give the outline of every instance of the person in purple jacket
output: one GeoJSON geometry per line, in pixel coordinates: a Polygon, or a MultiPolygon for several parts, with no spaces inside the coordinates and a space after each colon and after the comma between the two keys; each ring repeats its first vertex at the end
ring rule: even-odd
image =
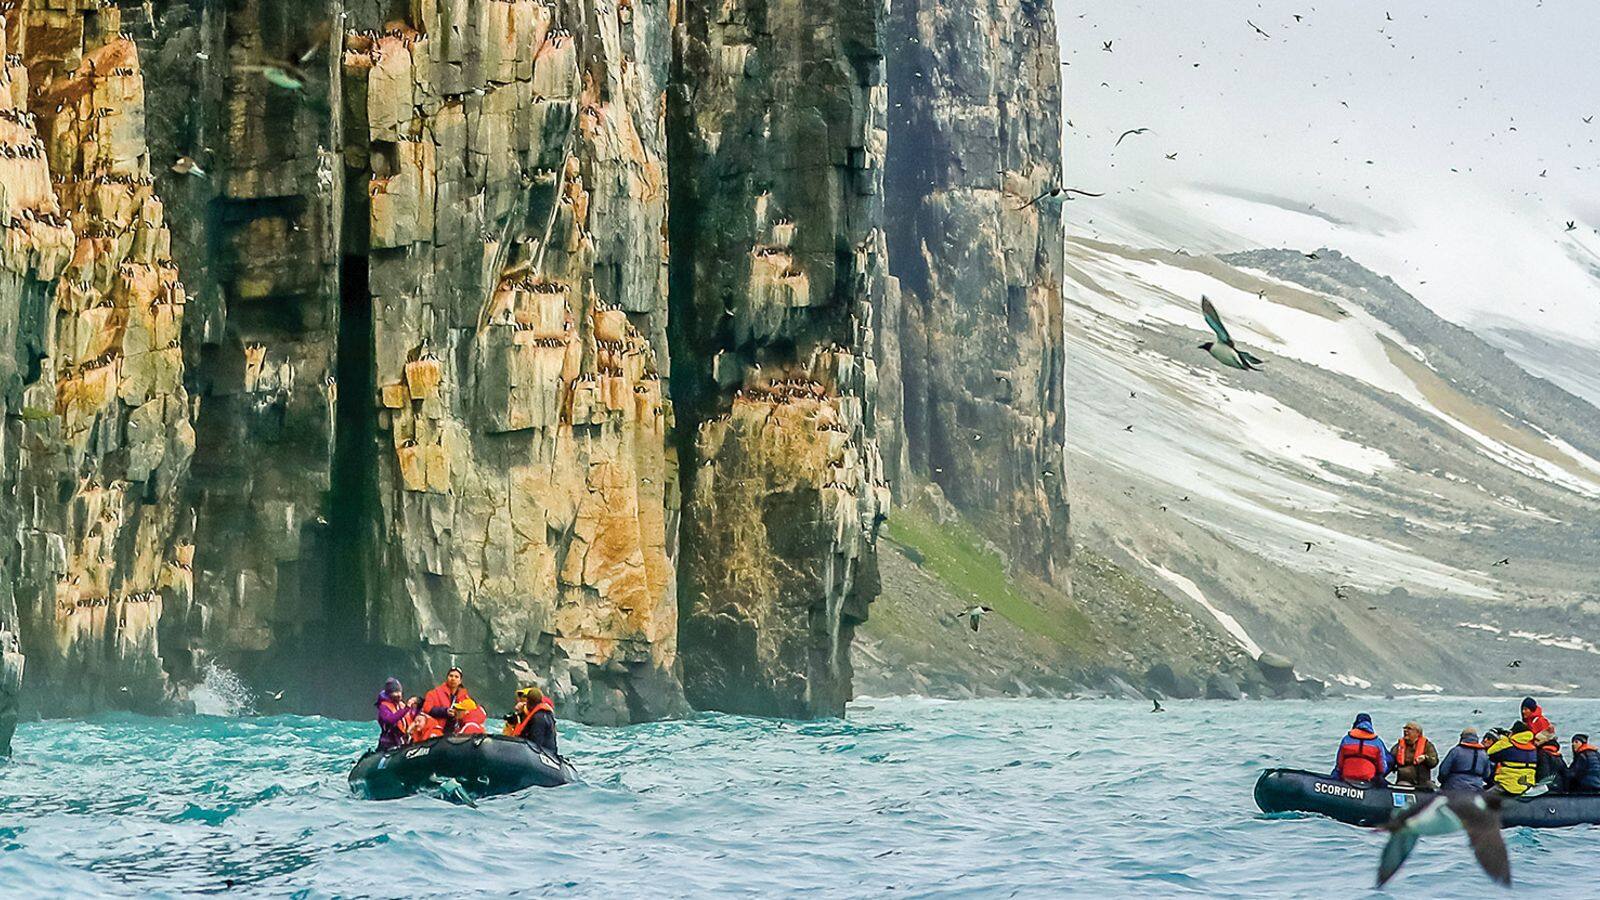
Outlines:
{"type": "Polygon", "coordinates": [[[377,749],[381,751],[397,748],[409,742],[409,727],[420,706],[420,698],[413,697],[409,701],[403,700],[402,684],[395,678],[389,677],[375,703],[380,731],[377,749]]]}

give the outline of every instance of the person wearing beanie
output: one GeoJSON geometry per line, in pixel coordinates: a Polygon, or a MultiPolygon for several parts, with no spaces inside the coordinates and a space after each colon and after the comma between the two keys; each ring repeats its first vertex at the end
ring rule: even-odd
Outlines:
{"type": "Polygon", "coordinates": [[[1506,794],[1519,797],[1537,782],[1538,758],[1540,753],[1534,742],[1534,736],[1526,722],[1518,722],[1514,724],[1509,735],[1501,737],[1487,749],[1488,758],[1496,766],[1493,778],[1495,788],[1506,794]]]}
{"type": "Polygon", "coordinates": [[[1493,774],[1493,769],[1477,731],[1469,727],[1462,731],[1457,745],[1450,749],[1437,771],[1439,786],[1442,791],[1481,791],[1486,787],[1493,774]]]}
{"type": "Polygon", "coordinates": [[[1536,743],[1546,753],[1559,753],[1559,745],[1556,741],[1556,734],[1554,725],[1545,715],[1539,703],[1532,697],[1525,697],[1521,705],[1521,721],[1526,724],[1533,735],[1536,743]]]}
{"type": "Polygon", "coordinates": [[[1592,794],[1600,794],[1600,750],[1590,744],[1588,734],[1574,734],[1572,740],[1572,749],[1573,757],[1569,772],[1567,789],[1569,793],[1592,794]]]}
{"type": "Polygon", "coordinates": [[[1377,737],[1370,715],[1364,712],[1357,715],[1350,730],[1340,743],[1332,775],[1347,781],[1362,783],[1381,782],[1391,768],[1391,757],[1383,742],[1377,737]]]}
{"type": "Polygon", "coordinates": [[[376,717],[381,730],[377,746],[378,751],[394,749],[408,743],[410,726],[420,704],[420,700],[414,697],[407,701],[403,700],[403,689],[398,679],[389,676],[377,697],[375,704],[377,711],[376,717]]]}
{"type": "Polygon", "coordinates": [[[1439,757],[1434,744],[1425,737],[1419,724],[1413,720],[1404,726],[1402,736],[1393,747],[1391,753],[1395,766],[1395,785],[1409,786],[1422,790],[1434,790],[1431,774],[1439,763],[1439,757]]]}

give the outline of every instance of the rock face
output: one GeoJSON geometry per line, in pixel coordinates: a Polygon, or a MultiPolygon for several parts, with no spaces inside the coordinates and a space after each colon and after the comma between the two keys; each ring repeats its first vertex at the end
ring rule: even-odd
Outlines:
{"type": "Polygon", "coordinates": [[[1063,461],[1065,442],[1061,198],[1028,201],[1062,183],[1060,61],[1052,4],[1046,0],[979,0],[968,5],[914,0],[893,5],[888,24],[890,114],[886,188],[890,268],[900,287],[898,347],[904,387],[904,444],[912,470],[940,485],[956,506],[990,517],[1004,532],[1014,560],[1037,572],[1053,576],[1069,552],[1063,461]]]}
{"type": "Polygon", "coordinates": [[[574,718],[619,723],[701,707],[798,716],[838,714],[851,693],[850,638],[879,589],[875,537],[890,507],[888,470],[929,472],[959,504],[1019,522],[1012,545],[1041,572],[1059,557],[1065,516],[1059,473],[1059,209],[1012,207],[1059,177],[1058,91],[1047,4],[981,5],[982,42],[951,12],[852,0],[270,0],[133,2],[23,0],[0,13],[0,405],[6,416],[0,451],[0,572],[0,750],[21,696],[40,711],[177,708],[213,662],[286,692],[285,709],[359,715],[384,674],[424,679],[455,663],[491,705],[521,681],[541,682],[574,718]],[[949,71],[923,83],[932,40],[955,41],[949,71]],[[887,104],[896,90],[908,105],[894,149],[887,104]]]}
{"type": "Polygon", "coordinates": [[[195,444],[181,341],[188,298],[172,261],[165,209],[151,178],[144,135],[144,82],[136,47],[119,29],[116,10],[87,13],[67,8],[10,10],[0,21],[7,54],[0,106],[0,311],[12,353],[4,362],[7,421],[3,473],[11,534],[4,553],[20,634],[9,632],[11,596],[0,602],[0,719],[10,705],[4,696],[21,669],[17,647],[28,657],[28,682],[70,688],[54,695],[52,709],[75,714],[105,705],[150,706],[167,693],[159,636],[193,614],[191,519],[180,495],[195,444]]]}
{"type": "Polygon", "coordinates": [[[884,141],[883,7],[869,0],[687,0],[674,37],[674,74],[669,96],[673,257],[671,342],[686,475],[680,590],[686,691],[696,706],[801,716],[841,714],[850,693],[850,640],[878,586],[874,541],[889,499],[876,441],[876,373],[873,312],[886,290],[881,194],[884,141]]]}

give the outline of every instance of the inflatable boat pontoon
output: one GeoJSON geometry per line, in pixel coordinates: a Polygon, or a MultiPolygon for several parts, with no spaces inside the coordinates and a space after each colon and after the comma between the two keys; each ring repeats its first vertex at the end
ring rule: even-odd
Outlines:
{"type": "MultiPolygon", "coordinates": [[[[1434,793],[1387,785],[1375,786],[1355,784],[1327,775],[1300,770],[1279,768],[1267,770],[1259,778],[1253,792],[1260,810],[1269,813],[1300,812],[1316,813],[1351,825],[1376,826],[1388,821],[1394,811],[1429,797],[1434,793]]],[[[1546,793],[1532,798],[1506,798],[1501,809],[1502,827],[1522,826],[1548,828],[1600,823],[1600,795],[1586,795],[1546,793]]]]}
{"type": "Polygon", "coordinates": [[[383,800],[399,798],[452,783],[472,797],[496,796],[534,787],[553,787],[576,781],[577,775],[568,762],[545,754],[528,741],[503,735],[471,735],[442,737],[386,751],[371,751],[361,757],[348,775],[352,792],[366,799],[383,800]]]}

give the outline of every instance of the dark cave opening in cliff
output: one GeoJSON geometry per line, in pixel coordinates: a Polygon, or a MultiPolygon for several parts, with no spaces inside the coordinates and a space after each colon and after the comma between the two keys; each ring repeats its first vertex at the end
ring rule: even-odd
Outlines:
{"type": "Polygon", "coordinates": [[[349,649],[368,647],[368,623],[370,616],[370,513],[377,505],[375,443],[378,427],[376,412],[371,401],[376,386],[372,306],[368,275],[369,261],[365,256],[346,254],[341,261],[339,328],[337,337],[336,390],[333,455],[327,510],[327,549],[323,604],[325,624],[321,642],[341,652],[317,660],[318,669],[361,669],[366,654],[351,653],[349,649]]]}

